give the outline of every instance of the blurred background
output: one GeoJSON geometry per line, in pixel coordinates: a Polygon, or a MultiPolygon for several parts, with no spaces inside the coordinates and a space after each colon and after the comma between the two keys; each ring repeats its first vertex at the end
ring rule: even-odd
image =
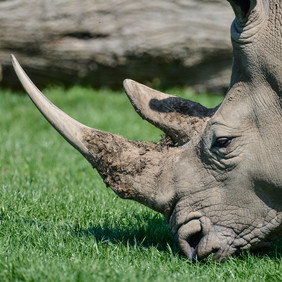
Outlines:
{"type": "Polygon", "coordinates": [[[0,54],[1,76],[0,87],[19,89],[19,83],[10,64],[10,53],[15,54],[19,61],[35,83],[40,87],[51,85],[73,86],[77,84],[91,86],[98,88],[105,87],[113,89],[120,89],[124,78],[130,78],[151,86],[165,89],[177,86],[182,87],[188,86],[199,92],[224,93],[228,87],[231,71],[232,54],[229,31],[234,15],[227,1],[219,0],[156,0],[152,1],[144,0],[135,1],[129,0],[0,0],[0,54]]]}

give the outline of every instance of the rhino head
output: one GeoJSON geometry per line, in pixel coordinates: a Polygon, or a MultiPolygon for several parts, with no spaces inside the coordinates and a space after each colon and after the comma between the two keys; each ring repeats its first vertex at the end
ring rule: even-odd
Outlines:
{"type": "Polygon", "coordinates": [[[282,233],[282,113],[281,109],[282,87],[282,0],[229,0],[236,16],[231,28],[233,48],[233,69],[229,90],[222,104],[213,109],[208,109],[197,103],[153,90],[132,80],[124,80],[125,91],[138,114],[143,118],[162,130],[168,136],[156,144],[131,141],[115,135],[90,128],[74,120],[52,104],[31,82],[12,55],[12,60],[16,73],[35,104],[41,112],[66,140],[70,143],[96,168],[106,184],[121,197],[135,200],[159,212],[164,215],[181,250],[190,260],[194,257],[203,258],[212,253],[215,258],[221,259],[242,249],[256,248],[281,237],[282,233]]]}

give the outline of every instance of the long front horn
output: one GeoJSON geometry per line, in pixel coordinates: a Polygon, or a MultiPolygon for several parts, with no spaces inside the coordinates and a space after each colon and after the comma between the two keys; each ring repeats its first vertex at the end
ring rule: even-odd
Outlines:
{"type": "Polygon", "coordinates": [[[84,156],[100,174],[107,186],[111,187],[113,191],[123,198],[135,200],[157,211],[162,213],[167,217],[174,198],[174,190],[169,179],[173,179],[171,175],[174,165],[174,151],[178,148],[172,148],[162,143],[158,144],[141,142],[130,141],[116,135],[90,128],[76,121],[63,112],[50,102],[36,87],[31,81],[21,67],[14,56],[11,56],[12,62],[16,72],[21,82],[36,106],[45,117],[68,142],[81,152],[84,156]],[[164,161],[166,164],[165,169],[163,165],[164,161]]]}
{"type": "Polygon", "coordinates": [[[29,78],[22,68],[17,60],[14,55],[11,55],[11,60],[16,73],[23,86],[27,92],[30,98],[38,109],[43,115],[50,123],[67,141],[84,155],[88,155],[88,149],[82,141],[82,133],[87,127],[72,118],[66,114],[49,101],[33,83],[29,78]]]}

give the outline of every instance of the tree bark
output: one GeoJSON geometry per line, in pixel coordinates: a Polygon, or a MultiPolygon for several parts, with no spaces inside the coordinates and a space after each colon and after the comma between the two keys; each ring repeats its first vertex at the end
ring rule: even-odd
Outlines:
{"type": "Polygon", "coordinates": [[[14,87],[19,86],[10,64],[9,55],[13,53],[37,85],[41,87],[51,84],[73,85],[77,83],[101,87],[121,88],[124,78],[131,78],[140,82],[159,87],[190,86],[199,91],[224,91],[228,87],[231,70],[231,59],[232,55],[229,31],[233,17],[233,13],[227,1],[217,0],[156,0],[152,1],[144,0],[135,1],[131,0],[0,0],[0,62],[3,78],[0,85],[14,87]]]}

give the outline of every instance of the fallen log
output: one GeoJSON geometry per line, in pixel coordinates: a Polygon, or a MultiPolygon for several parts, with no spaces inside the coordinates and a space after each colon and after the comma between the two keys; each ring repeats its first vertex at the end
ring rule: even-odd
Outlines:
{"type": "Polygon", "coordinates": [[[228,1],[170,0],[139,1],[121,0],[3,0],[0,3],[0,64],[2,68],[3,78],[0,85],[11,87],[17,87],[18,83],[12,70],[9,58],[10,53],[14,53],[36,84],[41,87],[51,84],[71,85],[78,83],[99,87],[104,86],[114,88],[121,87],[123,78],[130,78],[147,84],[161,87],[182,86],[190,86],[199,91],[223,92],[228,86],[230,76],[231,54],[231,44],[229,39],[229,27],[233,17],[228,1]]]}

